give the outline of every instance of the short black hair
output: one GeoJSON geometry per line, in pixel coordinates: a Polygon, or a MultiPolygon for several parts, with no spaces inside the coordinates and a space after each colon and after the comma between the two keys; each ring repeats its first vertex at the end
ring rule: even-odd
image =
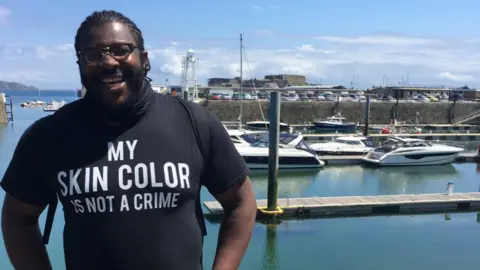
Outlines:
{"type": "MultiPolygon", "coordinates": [[[[123,23],[128,26],[135,40],[137,46],[142,50],[144,50],[144,41],[143,36],[141,31],[133,21],[123,14],[119,12],[112,10],[103,10],[94,12],[85,19],[80,26],[77,31],[75,38],[75,42],[74,46],[76,51],[80,51],[83,42],[82,38],[84,38],[86,33],[93,27],[108,23],[116,22],[123,23]]],[[[145,76],[151,68],[148,58],[145,64],[145,76]]]]}

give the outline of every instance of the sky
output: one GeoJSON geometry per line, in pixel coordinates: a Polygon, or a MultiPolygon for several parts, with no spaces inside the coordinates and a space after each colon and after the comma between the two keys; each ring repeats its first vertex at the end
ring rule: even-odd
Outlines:
{"type": "Polygon", "coordinates": [[[164,84],[166,78],[173,84],[178,84],[182,70],[181,60],[191,46],[198,58],[195,70],[199,84],[205,84],[208,77],[234,77],[240,74],[239,34],[243,32],[244,52],[243,70],[245,78],[260,78],[269,74],[304,74],[310,83],[353,85],[366,88],[384,83],[397,84],[408,81],[410,85],[480,86],[480,33],[477,29],[480,24],[480,0],[409,0],[395,1],[299,0],[295,1],[277,0],[204,0],[154,1],[88,0],[76,1],[54,0],[0,0],[0,80],[12,81],[35,86],[41,89],[76,89],[81,87],[73,44],[75,34],[82,21],[95,10],[112,9],[123,13],[134,21],[142,31],[152,65],[150,76],[155,84],[164,84]]]}

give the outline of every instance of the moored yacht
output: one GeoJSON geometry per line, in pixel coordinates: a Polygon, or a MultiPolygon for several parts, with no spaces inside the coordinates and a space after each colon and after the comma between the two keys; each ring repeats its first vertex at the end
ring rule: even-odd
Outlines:
{"type": "Polygon", "coordinates": [[[20,104],[21,107],[26,108],[34,108],[43,107],[45,104],[45,102],[40,100],[33,100],[35,101],[31,101],[25,102],[20,104]]]}
{"type": "Polygon", "coordinates": [[[346,118],[341,116],[340,112],[339,114],[329,117],[328,116],[326,120],[317,120],[313,122],[316,131],[318,132],[322,132],[324,133],[329,132],[336,133],[334,132],[347,133],[352,133],[356,132],[357,126],[355,123],[352,123],[346,122],[346,118]]]}
{"type": "Polygon", "coordinates": [[[368,163],[383,166],[409,166],[432,165],[437,165],[448,164],[454,161],[459,154],[465,150],[462,148],[437,144],[432,144],[421,139],[417,139],[393,137],[389,137],[384,145],[376,148],[365,156],[363,160],[368,163]]]}
{"type": "Polygon", "coordinates": [[[241,144],[249,146],[251,145],[251,142],[247,142],[242,135],[246,135],[261,136],[259,135],[266,136],[263,134],[268,134],[267,132],[263,131],[257,131],[247,130],[242,128],[236,129],[229,129],[224,125],[225,128],[234,144],[241,144]]]}
{"type": "Polygon", "coordinates": [[[335,138],[329,142],[317,143],[309,144],[312,149],[319,155],[355,155],[362,156],[366,154],[374,149],[374,145],[371,139],[366,137],[358,136],[343,136],[335,138]]]}
{"type": "Polygon", "coordinates": [[[66,102],[64,101],[59,101],[61,102],[55,101],[54,101],[47,103],[47,105],[42,109],[46,112],[52,112],[56,111],[66,104],[66,102]]]}
{"type": "MultiPolygon", "coordinates": [[[[312,169],[324,167],[325,163],[317,157],[314,150],[309,147],[304,141],[302,136],[298,134],[280,134],[279,153],[279,169],[312,169]]],[[[240,135],[242,141],[234,142],[237,150],[244,158],[250,169],[267,169],[268,167],[269,150],[268,145],[268,133],[262,134],[244,134],[240,135]]]]}
{"type": "MultiPolygon", "coordinates": [[[[259,130],[268,131],[269,129],[270,122],[268,121],[251,121],[245,123],[246,127],[246,129],[251,130],[255,130],[255,131],[259,130]]],[[[286,123],[281,122],[280,125],[280,132],[285,132],[292,133],[292,128],[286,123]]]]}

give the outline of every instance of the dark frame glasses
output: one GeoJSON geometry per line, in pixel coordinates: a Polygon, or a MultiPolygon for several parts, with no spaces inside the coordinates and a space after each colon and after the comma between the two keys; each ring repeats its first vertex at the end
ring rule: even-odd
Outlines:
{"type": "Polygon", "coordinates": [[[134,45],[130,43],[123,43],[102,47],[104,48],[91,47],[87,47],[77,52],[77,56],[83,56],[83,57],[87,63],[97,64],[103,61],[103,57],[108,54],[118,61],[122,61],[126,60],[131,53],[136,49],[144,50],[142,48],[134,45]]]}

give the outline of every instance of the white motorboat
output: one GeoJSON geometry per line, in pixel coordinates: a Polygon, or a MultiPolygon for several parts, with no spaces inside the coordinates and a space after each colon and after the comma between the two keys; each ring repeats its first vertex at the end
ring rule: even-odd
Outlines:
{"type": "Polygon", "coordinates": [[[234,144],[243,144],[249,146],[251,145],[251,142],[247,142],[242,136],[243,135],[247,135],[266,136],[263,134],[269,134],[264,131],[256,131],[241,129],[229,129],[225,127],[226,128],[229,135],[234,144]]]}
{"type": "MultiPolygon", "coordinates": [[[[314,169],[323,167],[326,163],[319,159],[315,153],[315,151],[308,146],[303,139],[303,136],[296,134],[280,134],[279,155],[279,169],[314,169]],[[296,143],[295,147],[291,146],[296,143]]],[[[263,135],[259,134],[246,134],[240,135],[243,141],[236,143],[234,142],[237,150],[244,158],[250,169],[268,169],[269,148],[268,147],[268,132],[263,135]]]]}
{"type": "Polygon", "coordinates": [[[386,143],[370,152],[363,158],[364,162],[381,166],[410,166],[433,165],[437,165],[448,164],[454,161],[455,159],[464,149],[462,148],[438,144],[432,144],[420,139],[416,139],[393,137],[389,137],[386,143]]]}
{"type": "Polygon", "coordinates": [[[61,102],[55,101],[51,101],[53,102],[50,102],[42,109],[46,112],[52,112],[56,111],[66,104],[66,102],[64,101],[59,101],[61,102]]]}
{"type": "Polygon", "coordinates": [[[326,142],[309,144],[312,149],[319,155],[353,155],[362,156],[373,150],[374,150],[374,145],[371,139],[364,137],[358,136],[343,136],[334,138],[332,141],[326,142]]]}
{"type": "Polygon", "coordinates": [[[20,104],[21,107],[26,108],[34,108],[43,107],[45,104],[45,102],[40,100],[33,100],[35,101],[31,101],[25,102],[20,104]]]}
{"type": "Polygon", "coordinates": [[[343,118],[339,112],[338,114],[327,118],[326,120],[317,120],[313,122],[316,131],[324,133],[327,132],[332,133],[336,132],[345,133],[352,133],[356,132],[357,126],[357,124],[353,123],[346,122],[347,119],[344,116],[343,118]]]}
{"type": "MultiPolygon", "coordinates": [[[[268,121],[260,121],[256,120],[258,121],[250,121],[245,123],[246,129],[251,130],[255,130],[255,131],[259,130],[268,131],[269,129],[270,122],[268,121]]],[[[281,122],[280,125],[280,132],[285,132],[292,133],[293,129],[286,123],[281,122]]]]}

